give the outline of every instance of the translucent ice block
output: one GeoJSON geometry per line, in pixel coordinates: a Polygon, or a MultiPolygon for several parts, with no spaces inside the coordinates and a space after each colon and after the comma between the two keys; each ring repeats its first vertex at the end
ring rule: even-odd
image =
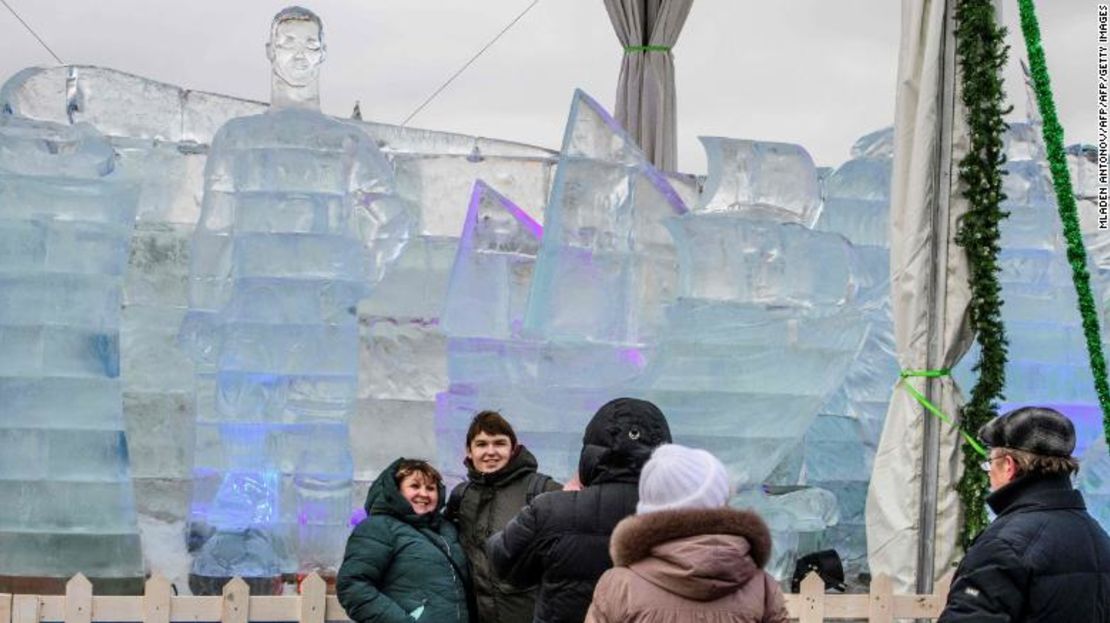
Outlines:
{"type": "Polygon", "coordinates": [[[34,122],[0,113],[0,291],[0,424],[0,542],[0,576],[68,577],[80,571],[93,579],[141,579],[143,570],[122,414],[119,335],[122,278],[139,190],[118,165],[112,145],[89,126],[34,122]]]}
{"type": "Polygon", "coordinates": [[[443,330],[454,337],[477,336],[500,339],[507,339],[520,332],[523,322],[524,309],[543,228],[518,207],[479,180],[475,185],[458,248],[441,320],[443,330]]]}
{"type": "Polygon", "coordinates": [[[673,298],[677,269],[671,237],[663,225],[665,217],[685,213],[687,209],[664,178],[649,163],[621,127],[596,102],[578,90],[574,98],[550,200],[545,211],[544,233],[524,320],[525,329],[545,338],[582,338],[599,341],[636,343],[651,340],[661,327],[663,306],[673,298]]]}
{"type": "Polygon", "coordinates": [[[713,300],[737,300],[769,305],[828,306],[839,305],[852,301],[857,290],[854,264],[856,260],[849,245],[839,236],[810,230],[795,224],[782,224],[745,218],[730,214],[690,214],[666,222],[677,240],[681,265],[680,288],[683,296],[713,300]],[[821,262],[812,262],[815,257],[823,258],[821,262]]]}
{"type": "Polygon", "coordinates": [[[820,193],[816,169],[809,154],[799,145],[712,137],[700,137],[709,160],[709,175],[696,212],[727,212],[780,222],[792,222],[811,227],[818,217],[820,208],[820,193]]]}

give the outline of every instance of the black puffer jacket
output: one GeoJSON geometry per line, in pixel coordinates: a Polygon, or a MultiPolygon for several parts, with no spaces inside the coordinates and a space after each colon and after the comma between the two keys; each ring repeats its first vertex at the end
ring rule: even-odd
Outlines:
{"type": "Polygon", "coordinates": [[[536,458],[523,446],[518,446],[514,454],[503,468],[493,473],[478,473],[467,458],[468,480],[458,485],[450,498],[446,516],[458,525],[461,542],[470,564],[472,580],[479,621],[483,623],[527,623],[532,620],[535,602],[536,586],[518,587],[498,580],[490,567],[485,550],[485,542],[495,532],[500,530],[530,502],[530,494],[561,490],[562,486],[548,476],[538,473],[536,458]]]}
{"type": "Polygon", "coordinates": [[[538,497],[501,531],[487,541],[487,550],[494,572],[511,583],[524,586],[540,583],[533,621],[537,623],[580,623],[584,620],[597,580],[613,565],[609,553],[609,536],[619,521],[634,513],[638,498],[638,478],[654,447],[672,440],[664,415],[651,402],[621,397],[602,406],[586,428],[579,465],[579,474],[584,490],[554,492],[538,497]]]}
{"type": "Polygon", "coordinates": [[[1086,511],[1081,494],[1073,489],[1067,477],[1025,476],[1000,488],[986,499],[998,516],[976,539],[959,565],[949,594],[947,606],[938,623],[974,622],[979,623],[1110,623],[1110,538],[1086,511]]]}

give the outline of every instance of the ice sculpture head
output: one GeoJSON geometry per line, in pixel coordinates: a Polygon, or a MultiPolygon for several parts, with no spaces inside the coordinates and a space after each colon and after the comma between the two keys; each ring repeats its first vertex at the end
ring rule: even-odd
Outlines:
{"type": "Polygon", "coordinates": [[[314,104],[318,109],[318,84],[319,68],[325,58],[326,50],[324,43],[322,22],[314,12],[299,6],[290,6],[278,12],[272,20],[270,38],[266,45],[266,52],[272,68],[272,102],[273,106],[314,104]]]}

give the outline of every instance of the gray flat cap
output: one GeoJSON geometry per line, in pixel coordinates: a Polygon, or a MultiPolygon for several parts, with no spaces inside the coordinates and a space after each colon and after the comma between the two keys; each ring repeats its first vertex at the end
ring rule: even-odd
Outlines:
{"type": "Polygon", "coordinates": [[[1052,408],[1031,406],[1016,409],[1001,415],[984,425],[979,431],[978,437],[989,446],[1022,450],[1044,456],[1070,457],[1075,448],[1076,438],[1074,424],[1065,416],[1052,408]]]}

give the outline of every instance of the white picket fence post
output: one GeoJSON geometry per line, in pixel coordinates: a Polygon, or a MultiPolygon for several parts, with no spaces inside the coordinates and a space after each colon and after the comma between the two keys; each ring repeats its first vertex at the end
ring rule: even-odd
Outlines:
{"type": "MultiPolygon", "coordinates": [[[[340,623],[350,621],[335,596],[326,594],[326,583],[315,572],[302,581],[300,596],[251,596],[246,582],[237,577],[224,586],[222,596],[173,596],[170,582],[161,576],[153,576],[146,582],[144,596],[94,596],[91,582],[80,573],[66,584],[66,595],[20,595],[0,594],[0,623],[32,623],[53,622],[76,623],[250,623],[255,622],[340,623]]],[[[951,582],[951,574],[938,582],[932,595],[905,595],[892,593],[892,580],[882,575],[874,577],[868,594],[826,594],[823,582],[815,572],[803,579],[800,593],[785,595],[786,605],[791,619],[803,623],[813,623],[849,619],[863,619],[873,623],[892,623],[896,618],[936,619],[942,611],[951,582]]]]}

